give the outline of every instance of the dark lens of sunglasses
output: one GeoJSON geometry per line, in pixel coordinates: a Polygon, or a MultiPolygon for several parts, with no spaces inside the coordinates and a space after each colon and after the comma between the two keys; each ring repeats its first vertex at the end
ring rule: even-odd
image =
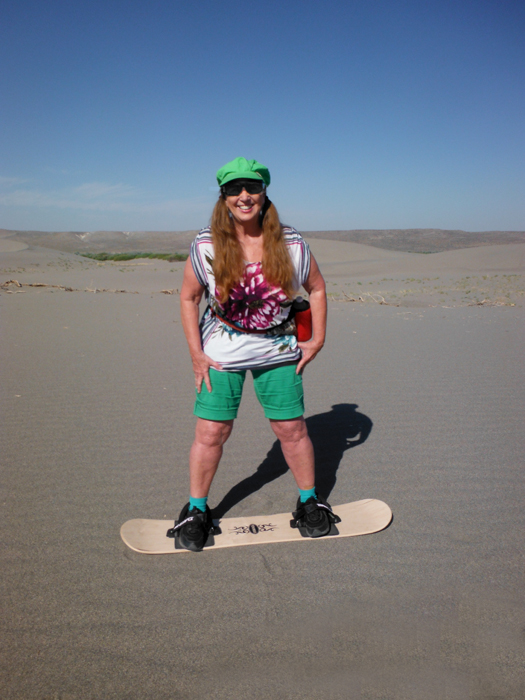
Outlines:
{"type": "Polygon", "coordinates": [[[249,180],[247,181],[234,181],[223,186],[223,191],[226,196],[238,196],[244,188],[248,194],[260,194],[263,190],[264,187],[263,182],[254,180],[249,180]]]}

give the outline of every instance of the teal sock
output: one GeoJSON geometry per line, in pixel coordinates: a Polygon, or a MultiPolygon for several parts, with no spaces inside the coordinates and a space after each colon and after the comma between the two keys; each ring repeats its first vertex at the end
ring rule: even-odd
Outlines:
{"type": "Polygon", "coordinates": [[[317,498],[316,490],[315,487],[314,488],[306,490],[298,489],[299,491],[300,499],[301,503],[305,503],[310,497],[314,497],[317,498]]]}
{"type": "Polygon", "coordinates": [[[206,512],[206,508],[208,497],[198,498],[194,498],[190,496],[189,501],[190,506],[190,510],[195,507],[201,511],[202,512],[206,512]]]}

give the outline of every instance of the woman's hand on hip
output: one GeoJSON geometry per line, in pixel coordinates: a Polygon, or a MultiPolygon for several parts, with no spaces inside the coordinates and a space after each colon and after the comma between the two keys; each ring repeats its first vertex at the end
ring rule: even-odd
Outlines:
{"type": "Polygon", "coordinates": [[[210,394],[212,390],[210,379],[209,372],[210,367],[220,371],[222,370],[222,366],[213,360],[204,353],[203,352],[192,357],[193,369],[195,377],[195,381],[197,392],[201,393],[202,383],[204,382],[210,394]]]}
{"type": "Polygon", "coordinates": [[[304,342],[298,342],[298,346],[301,350],[302,356],[297,366],[296,373],[301,374],[304,368],[307,364],[313,360],[323,347],[324,343],[320,343],[315,341],[313,338],[312,340],[304,342]]]}

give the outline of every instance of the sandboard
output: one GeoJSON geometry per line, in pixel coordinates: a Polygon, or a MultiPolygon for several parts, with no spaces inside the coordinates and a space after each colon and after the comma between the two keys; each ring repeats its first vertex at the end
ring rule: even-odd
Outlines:
{"type": "MultiPolygon", "coordinates": [[[[378,532],[386,528],[392,520],[392,512],[386,503],[372,498],[332,507],[333,512],[341,518],[341,522],[333,525],[329,535],[319,538],[302,537],[298,529],[290,528],[291,512],[270,515],[233,517],[213,521],[219,529],[209,540],[203,552],[227,547],[295,541],[316,542],[337,538],[356,536],[378,532]]],[[[188,552],[184,549],[175,549],[175,540],[167,536],[167,530],[172,527],[174,520],[159,520],[133,519],[123,524],[120,533],[125,544],[134,551],[146,554],[167,554],[188,552]]]]}

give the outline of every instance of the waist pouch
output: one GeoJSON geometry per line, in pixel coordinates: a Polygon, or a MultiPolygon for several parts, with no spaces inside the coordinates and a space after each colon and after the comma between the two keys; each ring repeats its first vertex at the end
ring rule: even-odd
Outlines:
{"type": "Polygon", "coordinates": [[[290,335],[298,336],[297,324],[295,318],[297,312],[305,313],[305,304],[309,313],[309,302],[297,297],[291,304],[288,318],[280,324],[266,329],[246,329],[235,324],[221,315],[210,306],[210,313],[217,318],[228,327],[241,333],[249,334],[273,336],[290,335]]]}

